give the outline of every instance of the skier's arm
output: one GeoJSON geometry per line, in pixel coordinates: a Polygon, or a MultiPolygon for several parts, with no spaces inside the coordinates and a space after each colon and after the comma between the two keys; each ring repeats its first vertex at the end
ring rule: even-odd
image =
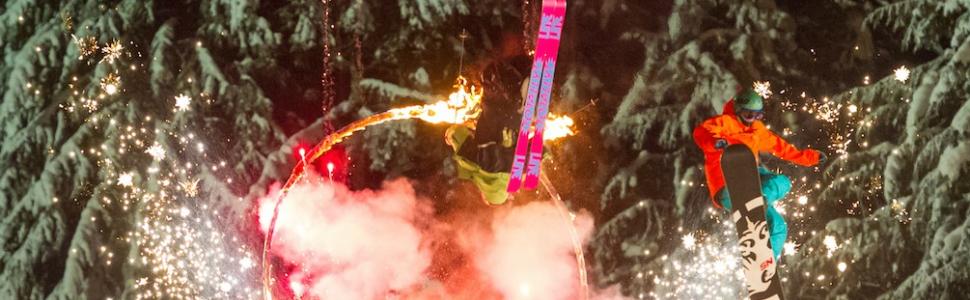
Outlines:
{"type": "Polygon", "coordinates": [[[776,135],[767,129],[763,129],[765,134],[763,134],[768,140],[768,144],[771,145],[770,152],[774,155],[780,158],[799,165],[806,166],[816,166],[819,162],[820,152],[810,149],[805,149],[801,150],[776,135]]]}

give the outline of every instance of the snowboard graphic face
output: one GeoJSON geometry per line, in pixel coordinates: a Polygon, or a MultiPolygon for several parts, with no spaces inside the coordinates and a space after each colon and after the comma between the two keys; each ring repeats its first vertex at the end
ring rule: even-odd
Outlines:
{"type": "MultiPolygon", "coordinates": [[[[741,253],[743,267],[748,287],[749,294],[757,294],[765,292],[770,288],[772,279],[775,275],[775,269],[773,255],[769,240],[770,234],[766,221],[753,219],[748,216],[743,216],[738,209],[733,214],[733,218],[739,233],[739,249],[741,253]]],[[[758,197],[748,202],[746,206],[750,209],[757,208],[764,201],[762,197],[758,197]]]]}
{"type": "Polygon", "coordinates": [[[760,179],[757,169],[757,162],[753,154],[745,145],[730,145],[721,156],[722,171],[725,177],[727,191],[730,197],[732,209],[731,217],[736,226],[739,240],[739,247],[744,274],[748,289],[749,298],[753,300],[772,299],[783,299],[779,277],[776,271],[776,263],[770,243],[770,229],[766,219],[764,198],[762,194],[760,179]]]}

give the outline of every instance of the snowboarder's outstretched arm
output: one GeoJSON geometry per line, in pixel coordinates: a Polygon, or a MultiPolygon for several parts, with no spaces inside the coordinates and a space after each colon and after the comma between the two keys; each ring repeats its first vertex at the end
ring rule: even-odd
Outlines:
{"type": "Polygon", "coordinates": [[[766,128],[759,128],[762,134],[758,134],[766,141],[764,141],[770,152],[777,157],[802,166],[814,166],[819,164],[821,152],[810,149],[803,149],[801,150],[792,145],[766,128]]]}

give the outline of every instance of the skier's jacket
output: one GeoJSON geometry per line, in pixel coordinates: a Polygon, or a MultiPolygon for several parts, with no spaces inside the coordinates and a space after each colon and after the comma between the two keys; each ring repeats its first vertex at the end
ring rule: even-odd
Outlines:
{"type": "Polygon", "coordinates": [[[706,120],[694,129],[693,135],[695,142],[702,150],[705,156],[705,173],[711,198],[716,207],[721,207],[715,197],[716,193],[724,187],[725,183],[720,164],[721,155],[724,150],[715,148],[716,139],[724,139],[730,144],[744,144],[750,148],[758,158],[759,152],[768,152],[780,158],[802,166],[813,166],[819,162],[819,155],[817,151],[807,149],[803,150],[798,149],[773,133],[760,121],[755,121],[749,126],[745,125],[734,112],[734,100],[726,102],[722,114],[706,120]]]}

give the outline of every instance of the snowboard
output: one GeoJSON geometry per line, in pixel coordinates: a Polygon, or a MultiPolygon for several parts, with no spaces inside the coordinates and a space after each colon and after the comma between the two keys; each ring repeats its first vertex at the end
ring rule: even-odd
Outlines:
{"type": "Polygon", "coordinates": [[[739,246],[749,298],[753,300],[772,299],[783,300],[780,280],[776,270],[777,264],[773,256],[773,252],[769,241],[770,233],[766,217],[765,201],[761,191],[761,184],[755,155],[748,147],[742,144],[728,146],[721,156],[721,168],[724,176],[732,207],[731,217],[736,226],[739,242],[739,246]]]}
{"type": "Polygon", "coordinates": [[[548,109],[561,35],[561,31],[565,17],[566,0],[543,0],[538,34],[536,38],[536,48],[520,126],[513,159],[507,191],[511,193],[517,192],[523,184],[523,172],[528,166],[528,171],[525,175],[525,188],[534,189],[538,182],[542,153],[542,148],[545,120],[548,114],[548,109]],[[536,129],[531,139],[532,143],[530,148],[530,130],[534,122],[536,129]]]}

